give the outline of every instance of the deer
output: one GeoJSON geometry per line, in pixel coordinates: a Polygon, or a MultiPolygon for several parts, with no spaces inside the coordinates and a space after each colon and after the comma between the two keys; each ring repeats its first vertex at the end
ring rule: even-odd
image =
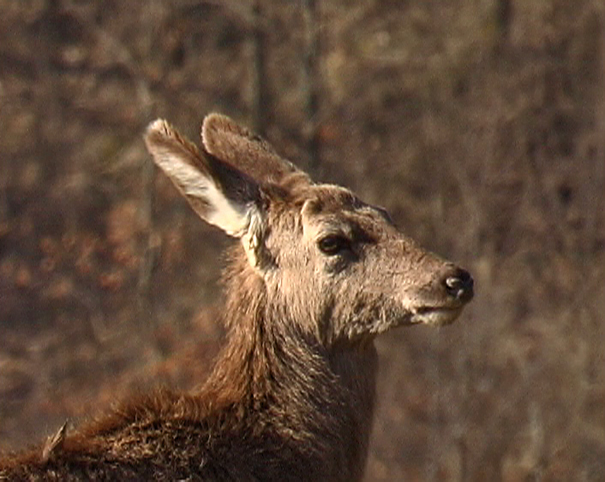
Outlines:
{"type": "Polygon", "coordinates": [[[378,335],[400,326],[421,325],[443,326],[454,322],[474,295],[473,280],[469,272],[427,251],[399,231],[385,209],[366,203],[345,187],[313,182],[308,174],[280,156],[270,143],[226,116],[212,112],[203,119],[199,147],[182,136],[167,121],[159,119],[149,124],[144,141],[155,163],[167,175],[200,218],[238,240],[230,251],[224,277],[226,341],[207,379],[195,390],[183,392],[165,388],[127,398],[105,413],[68,432],[64,426],[43,445],[5,456],[0,463],[0,480],[116,480],[295,481],[299,480],[354,481],[363,478],[375,403],[377,356],[374,341],[378,335]]]}

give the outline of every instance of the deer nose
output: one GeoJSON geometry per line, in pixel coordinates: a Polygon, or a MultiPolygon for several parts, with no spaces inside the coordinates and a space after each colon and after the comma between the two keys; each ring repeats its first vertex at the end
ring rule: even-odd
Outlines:
{"type": "Polygon", "coordinates": [[[474,281],[470,273],[465,270],[458,268],[456,268],[453,273],[449,274],[444,280],[444,284],[447,292],[450,296],[464,303],[468,302],[473,298],[474,292],[473,285],[474,287],[474,281]]]}

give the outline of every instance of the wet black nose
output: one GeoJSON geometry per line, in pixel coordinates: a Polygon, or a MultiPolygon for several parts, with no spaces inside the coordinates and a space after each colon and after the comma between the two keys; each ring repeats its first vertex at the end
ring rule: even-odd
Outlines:
{"type": "Polygon", "coordinates": [[[473,286],[475,285],[472,277],[468,271],[459,268],[447,276],[444,281],[445,287],[449,295],[463,302],[468,302],[473,298],[474,292],[473,286]]]}

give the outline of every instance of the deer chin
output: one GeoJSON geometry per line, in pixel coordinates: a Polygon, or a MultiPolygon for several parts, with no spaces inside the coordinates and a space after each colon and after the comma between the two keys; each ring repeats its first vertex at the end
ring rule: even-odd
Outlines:
{"type": "Polygon", "coordinates": [[[415,309],[410,318],[410,324],[421,324],[433,326],[443,326],[451,324],[458,318],[462,311],[463,306],[447,307],[449,306],[431,307],[422,307],[415,309]]]}

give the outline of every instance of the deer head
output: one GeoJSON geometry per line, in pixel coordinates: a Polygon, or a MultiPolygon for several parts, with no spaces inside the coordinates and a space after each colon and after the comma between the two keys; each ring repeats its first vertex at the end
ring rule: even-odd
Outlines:
{"type": "Polygon", "coordinates": [[[205,118],[202,128],[203,147],[199,149],[183,137],[164,120],[157,120],[149,126],[145,142],[156,163],[174,183],[201,218],[241,241],[246,261],[242,270],[257,281],[266,294],[268,304],[279,309],[281,320],[314,337],[325,347],[370,338],[393,327],[414,324],[444,325],[455,320],[473,295],[473,281],[469,273],[423,249],[398,230],[384,209],[367,204],[345,188],[312,182],[309,176],[279,156],[267,142],[222,115],[212,114],[205,118]]]}

